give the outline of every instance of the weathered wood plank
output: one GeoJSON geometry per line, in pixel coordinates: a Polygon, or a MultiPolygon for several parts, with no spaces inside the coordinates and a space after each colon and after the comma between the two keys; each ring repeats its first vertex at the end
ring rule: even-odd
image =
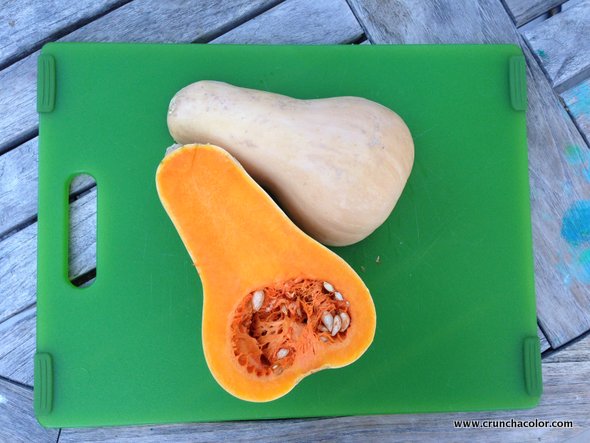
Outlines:
{"type": "MultiPolygon", "coordinates": [[[[576,122],[579,129],[585,136],[587,141],[590,141],[590,77],[579,84],[561,93],[561,96],[576,122]]],[[[587,172],[590,178],[590,169],[587,172]]]]}
{"type": "MultiPolygon", "coordinates": [[[[36,222],[0,241],[0,295],[0,323],[20,311],[34,303],[36,295],[36,278],[37,224],[36,222]]],[[[79,276],[91,270],[95,262],[95,226],[93,222],[96,209],[95,201],[96,189],[93,189],[70,205],[71,225],[78,236],[70,242],[77,252],[70,264],[74,276],[79,276]]]]}
{"type": "Polygon", "coordinates": [[[12,146],[20,143],[36,135],[38,120],[36,112],[36,63],[38,52],[25,58],[0,71],[0,98],[0,155],[12,146]]]}
{"type": "Polygon", "coordinates": [[[563,90],[577,83],[582,79],[590,74],[590,0],[581,0],[573,6],[552,17],[535,27],[524,31],[524,35],[534,51],[556,89],[563,90]]]}
{"type": "Polygon", "coordinates": [[[10,443],[50,442],[52,443],[57,440],[58,430],[52,429],[46,429],[39,425],[34,416],[33,409],[33,391],[13,384],[4,380],[0,379],[0,441],[10,443]]]}
{"type": "Polygon", "coordinates": [[[521,26],[560,5],[567,0],[504,0],[505,3],[517,26],[521,26]]]}
{"type": "Polygon", "coordinates": [[[518,34],[512,22],[499,1],[492,0],[452,2],[439,0],[434,8],[430,3],[417,3],[407,1],[363,2],[359,0],[350,1],[371,42],[381,43],[520,43],[528,62],[527,72],[529,105],[527,115],[532,214],[536,275],[537,308],[540,322],[552,347],[556,347],[578,336],[590,328],[590,287],[585,281],[582,248],[572,249],[572,239],[562,238],[562,226],[574,221],[572,237],[584,231],[584,225],[577,222],[577,216],[583,208],[583,202],[590,200],[590,183],[578,166],[570,163],[568,157],[572,147],[587,148],[584,141],[558,99],[533,56],[518,34]]]}
{"type": "Polygon", "coordinates": [[[353,15],[345,0],[288,0],[279,5],[215,39],[212,43],[272,44],[329,44],[346,43],[354,41],[361,37],[363,33],[362,29],[353,15]]]}
{"type": "Polygon", "coordinates": [[[17,314],[6,321],[0,323],[0,376],[28,385],[33,385],[33,360],[35,352],[35,332],[36,310],[35,305],[17,314]]]}
{"type": "MultiPolygon", "coordinates": [[[[531,441],[563,441],[579,434],[590,427],[590,385],[587,381],[590,376],[590,353],[579,353],[580,360],[559,362],[543,362],[544,393],[539,406],[531,410],[466,413],[425,414],[335,418],[315,420],[288,420],[155,426],[110,428],[63,429],[59,443],[83,441],[88,442],[104,442],[116,438],[120,442],[140,442],[157,441],[162,442],[247,441],[278,441],[282,442],[334,440],[341,441],[420,441],[429,442],[452,441],[457,442],[490,441],[516,442],[531,441]],[[492,428],[466,429],[454,429],[453,422],[457,420],[573,420],[574,427],[569,429],[545,427],[533,428],[516,427],[497,429],[492,428]]],[[[579,346],[590,347],[590,336],[579,346]]]]}
{"type": "MultiPolygon", "coordinates": [[[[197,40],[205,41],[226,31],[254,15],[278,3],[279,0],[235,0],[220,2],[214,0],[198,1],[184,1],[178,0],[163,2],[155,0],[135,0],[65,36],[58,41],[97,41],[112,42],[119,41],[142,42],[164,42],[187,43],[197,40]]],[[[38,121],[35,108],[36,90],[36,62],[39,52],[38,51],[0,72],[0,149],[0,153],[20,142],[35,135],[38,121]]]]}
{"type": "Polygon", "coordinates": [[[93,17],[121,4],[125,0],[84,0],[73,2],[57,0],[40,2],[23,2],[13,1],[3,2],[0,11],[0,21],[2,25],[0,29],[0,66],[6,65],[17,58],[23,53],[29,52],[52,38],[55,34],[74,26],[78,23],[89,20],[93,17]]]}
{"type": "Polygon", "coordinates": [[[537,331],[537,332],[540,342],[540,347],[541,353],[550,348],[550,345],[542,331],[538,326],[537,331]]]}

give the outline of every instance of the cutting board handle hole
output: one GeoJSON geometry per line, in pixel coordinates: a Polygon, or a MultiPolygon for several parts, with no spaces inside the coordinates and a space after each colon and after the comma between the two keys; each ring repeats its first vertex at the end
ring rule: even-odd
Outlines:
{"type": "Polygon", "coordinates": [[[97,202],[98,188],[94,177],[86,173],[82,173],[73,176],[70,180],[69,193],[68,253],[68,278],[75,287],[88,287],[94,283],[97,273],[96,247],[97,243],[97,202]]]}

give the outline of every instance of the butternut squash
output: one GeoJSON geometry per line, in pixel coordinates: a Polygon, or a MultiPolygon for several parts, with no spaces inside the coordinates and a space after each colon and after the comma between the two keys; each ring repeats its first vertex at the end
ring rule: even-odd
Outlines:
{"type": "Polygon", "coordinates": [[[186,145],[168,154],[158,167],[156,178],[157,189],[162,203],[184,243],[200,275],[204,293],[202,327],[203,351],[212,375],[223,388],[240,399],[258,402],[273,400],[286,394],[304,377],[321,369],[345,366],[359,358],[371,344],[375,333],[376,313],[370,293],[360,278],[346,262],[297,228],[269,196],[225,150],[211,145],[186,145]]]}
{"type": "Polygon", "coordinates": [[[392,211],[410,174],[414,157],[413,141],[407,126],[397,114],[380,104],[358,97],[340,97],[310,100],[301,100],[267,92],[242,88],[215,81],[199,81],[188,86],[177,93],[171,101],[168,113],[168,126],[171,134],[177,143],[211,143],[222,147],[235,156],[253,178],[273,194],[292,219],[307,233],[324,244],[338,246],[353,244],[365,238],[384,222],[392,211]]]}

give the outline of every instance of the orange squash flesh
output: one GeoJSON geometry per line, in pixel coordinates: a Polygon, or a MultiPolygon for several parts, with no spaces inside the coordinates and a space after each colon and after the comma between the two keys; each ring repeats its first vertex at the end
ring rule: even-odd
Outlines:
{"type": "Polygon", "coordinates": [[[341,367],[352,363],[362,355],[372,342],[376,324],[375,308],[368,289],[359,277],[345,261],[297,228],[268,195],[225,150],[212,145],[186,145],[167,155],[158,168],[156,179],[159,196],[187,249],[200,275],[204,291],[202,341],[206,360],[213,377],[228,392],[241,399],[260,402],[276,399],[288,393],[302,378],[321,369],[341,367]],[[322,319],[326,311],[350,320],[347,330],[334,333],[326,328],[322,319]],[[260,292],[265,300],[260,303],[260,292]]]}

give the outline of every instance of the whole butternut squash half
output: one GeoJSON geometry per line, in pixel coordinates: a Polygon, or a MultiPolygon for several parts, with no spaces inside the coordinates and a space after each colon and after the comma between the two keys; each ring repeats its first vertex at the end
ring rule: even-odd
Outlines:
{"type": "Polygon", "coordinates": [[[409,129],[396,113],[377,103],[358,97],[340,97],[310,100],[302,100],[267,92],[242,88],[215,81],[199,81],[180,90],[172,99],[168,113],[168,126],[171,134],[177,143],[210,143],[221,146],[237,158],[252,177],[273,194],[292,219],[307,233],[324,244],[338,246],[353,244],[368,236],[387,219],[399,198],[411,171],[414,157],[413,141],[409,129]]]}
{"type": "Polygon", "coordinates": [[[348,365],[360,357],[373,341],[376,324],[375,308],[370,293],[360,278],[346,262],[297,228],[268,195],[225,150],[211,145],[187,145],[168,154],[158,167],[156,179],[160,199],[185,245],[200,275],[204,293],[202,327],[202,342],[207,363],[213,376],[224,389],[240,399],[259,402],[273,400],[286,394],[304,377],[316,371],[348,365]]]}

